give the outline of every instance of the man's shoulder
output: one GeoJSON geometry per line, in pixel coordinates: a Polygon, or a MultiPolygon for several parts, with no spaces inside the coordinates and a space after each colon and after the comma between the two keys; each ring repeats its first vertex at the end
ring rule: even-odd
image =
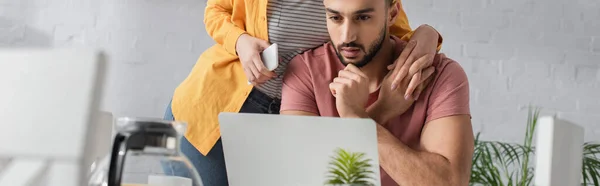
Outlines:
{"type": "Polygon", "coordinates": [[[339,68],[339,61],[332,46],[329,42],[320,46],[310,49],[306,50],[292,58],[292,59],[287,65],[283,79],[284,83],[289,83],[291,79],[299,79],[314,80],[318,82],[324,79],[329,79],[334,73],[332,72],[337,72],[339,68]]]}
{"type": "Polygon", "coordinates": [[[460,63],[450,58],[443,54],[438,54],[434,60],[435,72],[435,77],[431,85],[428,85],[428,89],[426,95],[427,99],[425,109],[428,114],[424,123],[444,117],[462,114],[470,114],[470,108],[469,104],[470,94],[468,78],[464,70],[461,66],[460,63]]]}
{"type": "Polygon", "coordinates": [[[438,75],[438,76],[444,74],[453,74],[457,75],[461,74],[465,74],[465,72],[460,63],[455,60],[451,58],[446,56],[444,53],[439,53],[441,54],[437,54],[434,60],[434,65],[436,70],[435,70],[438,75]]]}
{"type": "Polygon", "coordinates": [[[330,42],[327,42],[317,47],[310,49],[306,50],[292,58],[292,63],[298,63],[300,62],[310,66],[310,61],[324,61],[329,60],[329,56],[331,56],[327,54],[334,52],[333,47],[330,42]]]}
{"type": "Polygon", "coordinates": [[[321,58],[323,57],[327,54],[333,52],[333,47],[330,41],[325,43],[319,46],[308,50],[304,52],[306,54],[312,56],[310,57],[321,58]]]}
{"type": "Polygon", "coordinates": [[[431,88],[434,90],[439,90],[452,89],[453,86],[465,85],[469,84],[468,76],[463,68],[460,63],[453,59],[448,57],[445,54],[441,53],[436,55],[433,65],[435,68],[433,83],[431,88]]]}

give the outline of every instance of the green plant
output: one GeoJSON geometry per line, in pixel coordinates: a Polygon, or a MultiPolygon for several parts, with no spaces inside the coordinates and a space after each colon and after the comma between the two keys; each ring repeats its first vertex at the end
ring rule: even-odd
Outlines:
{"type": "Polygon", "coordinates": [[[583,162],[582,171],[584,183],[581,185],[591,185],[600,186],[600,144],[596,144],[588,142],[586,142],[583,147],[584,151],[583,152],[583,162]]]}
{"type": "MultiPolygon", "coordinates": [[[[480,133],[477,133],[475,140],[475,149],[472,162],[470,185],[518,186],[527,186],[532,185],[534,169],[530,164],[534,155],[533,136],[539,114],[539,108],[529,109],[525,138],[523,144],[509,143],[494,141],[483,141],[479,139],[480,133]]],[[[582,185],[595,185],[600,186],[600,159],[598,156],[600,153],[600,144],[588,143],[583,144],[582,185]]]]}
{"type": "Polygon", "coordinates": [[[337,149],[335,152],[336,154],[331,160],[329,164],[328,179],[325,184],[334,185],[373,185],[369,180],[374,179],[370,176],[375,172],[371,171],[372,166],[370,163],[371,159],[365,158],[365,154],[361,153],[349,152],[343,149],[337,149]]]}

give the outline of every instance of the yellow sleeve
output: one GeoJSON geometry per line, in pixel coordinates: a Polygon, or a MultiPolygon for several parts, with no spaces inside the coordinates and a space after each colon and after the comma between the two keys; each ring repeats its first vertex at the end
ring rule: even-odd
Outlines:
{"type": "Polygon", "coordinates": [[[206,30],[209,36],[213,38],[215,42],[221,45],[231,54],[236,55],[236,44],[238,37],[246,32],[244,27],[245,13],[244,2],[234,2],[237,1],[244,1],[242,0],[208,0],[207,5],[205,9],[204,22],[206,30]]]}
{"type": "MultiPolygon", "coordinates": [[[[400,6],[398,14],[399,14],[394,25],[391,26],[390,30],[391,34],[401,38],[401,39],[408,42],[414,33],[414,30],[411,29],[407,16],[403,8],[402,4],[400,0],[396,0],[396,1],[400,6]]],[[[438,31],[438,37],[439,35],[437,50],[438,51],[440,50],[442,45],[443,39],[440,33],[438,31]]]]}

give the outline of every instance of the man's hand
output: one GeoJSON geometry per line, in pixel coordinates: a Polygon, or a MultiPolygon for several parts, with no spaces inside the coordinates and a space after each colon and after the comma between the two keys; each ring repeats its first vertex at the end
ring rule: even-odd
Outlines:
{"type": "Polygon", "coordinates": [[[400,82],[399,87],[395,89],[391,88],[394,80],[391,72],[383,79],[378,98],[377,102],[372,106],[378,108],[373,108],[377,113],[380,124],[385,125],[389,119],[398,116],[402,114],[418,99],[418,95],[423,91],[432,80],[435,69],[433,66],[427,68],[422,72],[419,78],[423,81],[417,81],[422,86],[418,86],[416,90],[417,96],[413,99],[406,99],[403,94],[409,87],[409,83],[413,83],[414,79],[412,81],[407,78],[400,82]]]}
{"type": "Polygon", "coordinates": [[[331,92],[336,98],[336,105],[338,112],[342,118],[347,117],[368,117],[365,110],[365,107],[368,100],[369,92],[369,79],[362,71],[352,64],[348,64],[344,70],[339,71],[338,77],[334,78],[333,82],[329,85],[331,92]]]}
{"type": "Polygon", "coordinates": [[[397,89],[405,78],[411,81],[408,87],[403,93],[404,97],[407,99],[416,99],[421,93],[414,90],[418,88],[423,88],[422,82],[423,80],[423,71],[430,67],[432,67],[433,61],[437,52],[437,48],[439,36],[438,32],[430,26],[426,25],[423,25],[416,29],[414,34],[398,59],[392,64],[388,66],[388,70],[393,70],[394,80],[392,84],[392,89],[397,89]]]}
{"type": "Polygon", "coordinates": [[[271,45],[268,42],[251,36],[247,34],[242,34],[238,39],[236,45],[236,51],[244,69],[246,75],[249,81],[254,85],[261,84],[272,78],[276,75],[274,72],[268,70],[265,66],[261,58],[260,53],[265,49],[271,45]]]}

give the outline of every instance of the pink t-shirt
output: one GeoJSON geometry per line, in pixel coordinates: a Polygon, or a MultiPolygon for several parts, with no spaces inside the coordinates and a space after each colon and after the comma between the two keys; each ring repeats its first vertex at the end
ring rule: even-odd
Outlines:
{"type": "MultiPolygon", "coordinates": [[[[406,112],[389,122],[385,128],[404,143],[414,149],[418,149],[420,142],[421,131],[424,125],[430,121],[444,117],[463,114],[470,115],[469,98],[469,86],[467,76],[459,64],[442,54],[437,54],[433,63],[436,72],[433,80],[414,103],[406,112]]],[[[281,111],[302,111],[314,113],[320,116],[339,117],[335,103],[335,97],[330,93],[329,85],[337,75],[338,71],[342,70],[346,67],[340,62],[331,43],[327,43],[322,46],[298,55],[291,60],[284,76],[282,92],[281,111]]],[[[381,180],[383,186],[397,185],[385,171],[381,168],[381,180]]],[[[395,37],[393,37],[400,46],[396,47],[400,52],[407,43],[395,37]]],[[[377,99],[378,91],[370,94],[369,105],[377,99]]]]}

